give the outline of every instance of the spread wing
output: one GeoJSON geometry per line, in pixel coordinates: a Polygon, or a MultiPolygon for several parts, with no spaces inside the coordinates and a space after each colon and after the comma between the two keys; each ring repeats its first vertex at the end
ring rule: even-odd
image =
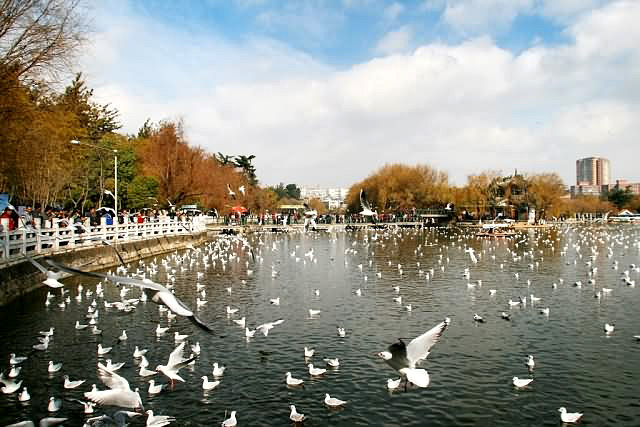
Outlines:
{"type": "Polygon", "coordinates": [[[449,323],[448,318],[428,331],[412,340],[407,347],[406,355],[410,363],[414,365],[421,360],[425,359],[428,355],[430,350],[439,340],[449,323]]]}
{"type": "Polygon", "coordinates": [[[116,373],[109,370],[101,363],[98,363],[98,375],[102,382],[108,387],[113,390],[131,391],[129,384],[127,380],[116,373]]]}
{"type": "Polygon", "coordinates": [[[128,284],[134,286],[150,289],[161,292],[169,292],[165,287],[152,281],[147,279],[143,280],[121,276],[95,272],[90,272],[77,269],[64,265],[50,259],[46,262],[50,265],[72,274],[78,274],[94,278],[107,279],[113,283],[128,284]]]}
{"type": "Polygon", "coordinates": [[[29,256],[25,254],[25,258],[39,270],[43,273],[47,274],[48,272],[48,270],[44,268],[44,267],[29,256]]]}
{"type": "Polygon", "coordinates": [[[371,210],[370,205],[365,193],[364,189],[361,189],[360,194],[360,202],[363,209],[364,210],[371,210]]]}
{"type": "Polygon", "coordinates": [[[68,273],[82,275],[102,279],[107,279],[114,283],[126,284],[142,288],[154,302],[163,304],[168,307],[171,311],[178,315],[186,317],[197,326],[208,332],[213,332],[205,323],[196,316],[191,309],[187,306],[165,287],[148,279],[141,280],[124,276],[120,276],[96,272],[89,272],[76,269],[56,262],[50,259],[46,259],[48,264],[68,273]]]}
{"type": "Polygon", "coordinates": [[[175,366],[185,361],[183,357],[183,353],[185,345],[185,342],[183,342],[179,345],[178,345],[170,355],[167,363],[167,367],[171,369],[175,368],[175,366]]]}

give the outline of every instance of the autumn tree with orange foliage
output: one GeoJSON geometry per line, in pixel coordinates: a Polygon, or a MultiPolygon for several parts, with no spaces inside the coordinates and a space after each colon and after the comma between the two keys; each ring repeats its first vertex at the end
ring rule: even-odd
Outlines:
{"type": "Polygon", "coordinates": [[[182,122],[161,122],[156,128],[147,123],[145,133],[149,135],[139,146],[137,155],[141,163],[143,173],[158,182],[156,198],[162,206],[166,206],[163,200],[169,200],[176,206],[188,203],[196,203],[206,210],[215,208],[221,215],[229,214],[234,206],[243,206],[254,212],[273,210],[277,207],[277,199],[272,191],[251,185],[250,181],[256,179],[232,162],[222,160],[215,155],[205,152],[202,148],[189,146],[184,135],[182,122]],[[235,199],[228,194],[227,184],[235,194],[235,199]],[[244,187],[244,194],[240,191],[240,187],[244,187]]]}
{"type": "Polygon", "coordinates": [[[351,186],[346,201],[349,212],[357,212],[361,211],[359,196],[361,188],[365,190],[372,208],[380,213],[387,212],[405,211],[414,208],[420,209],[438,206],[442,207],[451,201],[452,192],[448,182],[448,175],[427,165],[410,166],[401,164],[391,164],[384,166],[365,179],[351,186]]]}

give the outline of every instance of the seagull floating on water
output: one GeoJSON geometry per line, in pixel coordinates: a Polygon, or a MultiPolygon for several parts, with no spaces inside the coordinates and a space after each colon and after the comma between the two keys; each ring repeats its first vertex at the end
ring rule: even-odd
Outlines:
{"type": "Polygon", "coordinates": [[[347,402],[330,396],[327,392],[325,395],[324,403],[328,406],[333,407],[337,407],[345,405],[347,402]]]}
{"type": "Polygon", "coordinates": [[[175,418],[171,416],[161,415],[155,416],[152,410],[147,410],[146,412],[148,416],[146,423],[146,427],[162,427],[168,425],[172,422],[176,420],[175,418]]]}
{"type": "Polygon", "coordinates": [[[234,427],[237,425],[236,412],[237,411],[231,411],[230,417],[227,419],[222,423],[222,427],[234,427]]]}
{"type": "Polygon", "coordinates": [[[207,377],[208,376],[202,376],[201,379],[203,380],[202,387],[203,390],[210,390],[216,387],[220,384],[220,381],[209,381],[207,377]]]}
{"type": "Polygon", "coordinates": [[[302,422],[306,419],[305,418],[304,414],[298,413],[296,409],[295,405],[290,405],[291,412],[290,413],[290,420],[296,423],[302,422]]]}
{"type": "Polygon", "coordinates": [[[223,374],[226,368],[225,366],[219,366],[218,362],[214,362],[213,364],[213,368],[212,375],[215,377],[221,377],[223,374]]]}
{"type": "Polygon", "coordinates": [[[83,384],[87,380],[81,380],[71,381],[68,375],[64,375],[64,388],[67,389],[71,389],[76,388],[83,384]]]}
{"type": "Polygon", "coordinates": [[[304,381],[301,379],[299,379],[292,377],[291,372],[287,372],[286,375],[286,384],[290,386],[298,386],[302,385],[304,381]]]}
{"type": "Polygon", "coordinates": [[[401,382],[401,378],[397,378],[399,379],[388,379],[387,382],[387,388],[390,390],[394,390],[398,388],[401,382]]]}
{"type": "Polygon", "coordinates": [[[87,272],[69,267],[48,259],[48,263],[64,271],[74,274],[78,274],[102,279],[106,279],[114,283],[126,284],[136,286],[142,289],[145,294],[155,303],[164,305],[177,315],[185,317],[194,323],[195,325],[208,332],[212,332],[211,329],[198,318],[191,309],[190,309],[170,291],[165,287],[148,279],[138,279],[96,272],[87,272]]]}
{"type": "Polygon", "coordinates": [[[527,386],[534,380],[532,379],[519,379],[518,377],[514,376],[512,380],[513,385],[518,388],[522,388],[527,386]]]}
{"type": "Polygon", "coordinates": [[[562,407],[557,410],[560,412],[562,422],[567,423],[574,423],[578,421],[583,415],[582,413],[568,413],[565,407],[562,407]]]}
{"type": "Polygon", "coordinates": [[[306,366],[308,366],[309,374],[313,376],[319,376],[324,374],[325,372],[326,374],[326,369],[322,368],[317,368],[311,363],[310,363],[306,366]]]}
{"type": "Polygon", "coordinates": [[[527,361],[526,364],[529,369],[529,370],[533,370],[535,366],[535,364],[534,359],[532,355],[528,355],[527,361]]]}

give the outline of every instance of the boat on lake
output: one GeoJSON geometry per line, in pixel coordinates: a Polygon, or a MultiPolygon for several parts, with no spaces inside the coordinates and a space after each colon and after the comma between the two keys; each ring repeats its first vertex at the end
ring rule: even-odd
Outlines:
{"type": "Polygon", "coordinates": [[[476,233],[476,237],[488,237],[492,238],[503,237],[510,237],[515,236],[516,232],[515,230],[513,221],[506,220],[504,221],[496,222],[496,221],[486,224],[482,224],[481,230],[476,233]]]}

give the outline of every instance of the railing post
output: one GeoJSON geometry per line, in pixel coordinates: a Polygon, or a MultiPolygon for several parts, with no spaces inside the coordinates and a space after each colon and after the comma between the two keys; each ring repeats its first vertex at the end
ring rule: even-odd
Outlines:
{"type": "Polygon", "coordinates": [[[9,259],[9,253],[10,249],[9,244],[9,235],[8,226],[4,226],[4,223],[3,225],[3,232],[2,230],[3,236],[3,258],[5,259],[9,259]]]}

